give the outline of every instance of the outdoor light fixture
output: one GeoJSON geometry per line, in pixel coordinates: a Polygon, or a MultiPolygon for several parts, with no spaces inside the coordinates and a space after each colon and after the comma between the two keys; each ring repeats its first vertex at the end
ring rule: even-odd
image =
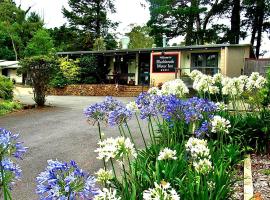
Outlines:
{"type": "Polygon", "coordinates": [[[121,62],[123,62],[123,55],[121,58],[121,62]]]}

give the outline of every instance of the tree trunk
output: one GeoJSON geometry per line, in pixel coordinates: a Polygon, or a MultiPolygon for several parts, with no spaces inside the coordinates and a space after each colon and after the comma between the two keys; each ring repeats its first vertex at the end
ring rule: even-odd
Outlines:
{"type": "Polygon", "coordinates": [[[258,16],[258,27],[257,31],[258,33],[257,37],[256,50],[256,57],[259,58],[260,54],[261,41],[262,37],[262,33],[264,17],[265,9],[265,4],[264,0],[258,0],[257,7],[259,15],[258,16]]]}
{"type": "Polygon", "coordinates": [[[11,39],[12,44],[14,53],[15,55],[15,59],[17,62],[18,58],[18,54],[16,48],[15,43],[11,34],[9,34],[9,35],[11,39]]]}
{"type": "Polygon", "coordinates": [[[197,0],[191,0],[191,4],[190,9],[188,22],[187,26],[185,44],[185,45],[189,46],[187,45],[192,45],[193,43],[192,39],[193,37],[193,26],[195,17],[194,12],[192,8],[194,8],[196,5],[197,0]]]}
{"type": "Polygon", "coordinates": [[[100,11],[101,7],[100,2],[101,4],[100,0],[97,0],[97,4],[96,13],[97,13],[96,20],[96,37],[95,39],[99,38],[101,34],[101,30],[100,17],[100,11]]]}
{"type": "Polygon", "coordinates": [[[240,8],[241,10],[240,4],[240,0],[233,0],[233,5],[231,19],[231,28],[229,36],[229,40],[230,44],[239,44],[240,34],[240,8]]]}

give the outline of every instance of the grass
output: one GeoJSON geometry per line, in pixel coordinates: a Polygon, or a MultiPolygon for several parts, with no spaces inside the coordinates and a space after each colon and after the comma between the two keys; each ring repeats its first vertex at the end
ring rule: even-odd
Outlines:
{"type": "Polygon", "coordinates": [[[0,98],[0,116],[4,115],[13,111],[22,109],[22,105],[20,103],[13,101],[1,100],[0,98]]]}
{"type": "Polygon", "coordinates": [[[270,176],[270,169],[263,169],[259,171],[259,172],[264,174],[268,176],[270,176]]]}

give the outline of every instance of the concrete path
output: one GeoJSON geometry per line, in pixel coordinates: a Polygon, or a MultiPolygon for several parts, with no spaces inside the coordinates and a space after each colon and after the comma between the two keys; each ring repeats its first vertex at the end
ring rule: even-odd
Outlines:
{"type": "MultiPolygon", "coordinates": [[[[53,106],[42,109],[35,109],[22,111],[10,114],[0,118],[0,126],[12,131],[12,132],[21,134],[21,139],[29,149],[23,160],[18,162],[23,170],[23,176],[21,181],[17,182],[12,192],[14,200],[31,200],[38,199],[35,193],[35,178],[46,166],[46,161],[49,159],[57,159],[61,161],[68,161],[72,159],[78,162],[81,167],[91,173],[95,172],[102,166],[100,161],[96,160],[96,155],[93,151],[96,149],[98,137],[97,127],[90,126],[83,115],[83,109],[87,107],[90,104],[104,100],[104,97],[75,97],[67,96],[63,97],[49,96],[47,103],[53,106]]],[[[26,90],[24,91],[16,92],[16,98],[26,103],[33,103],[31,91],[26,90]]],[[[116,128],[103,127],[104,133],[108,136],[116,136],[118,132],[116,128]]],[[[128,102],[134,98],[117,98],[126,102],[128,102]]],[[[136,129],[136,124],[134,120],[131,124],[132,130],[136,129]]],[[[139,139],[139,134],[136,135],[139,139]]]]}

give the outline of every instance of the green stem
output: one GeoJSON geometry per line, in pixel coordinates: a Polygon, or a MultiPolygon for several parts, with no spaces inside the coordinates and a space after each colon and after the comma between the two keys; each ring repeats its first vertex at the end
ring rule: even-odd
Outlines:
{"type": "Polygon", "coordinates": [[[1,161],[0,165],[1,169],[1,174],[3,189],[4,196],[4,200],[6,200],[10,199],[10,200],[12,199],[9,193],[6,183],[4,171],[2,164],[2,158],[1,156],[0,163],[1,161]],[[9,199],[8,197],[9,195],[9,199]]]}
{"type": "MultiPolygon", "coordinates": [[[[125,120],[125,124],[127,128],[128,132],[133,144],[134,144],[134,148],[135,148],[137,152],[138,150],[136,146],[135,142],[131,133],[131,131],[129,127],[127,122],[125,120]]],[[[123,128],[123,127],[122,126],[122,128],[123,128]]]]}
{"type": "MultiPolygon", "coordinates": [[[[100,141],[103,141],[101,130],[101,127],[99,121],[98,124],[98,129],[100,141]]],[[[103,163],[105,171],[107,169],[105,160],[103,157],[103,163]]]]}
{"type": "Polygon", "coordinates": [[[148,149],[147,146],[145,138],[143,134],[142,130],[138,117],[136,113],[135,114],[135,115],[139,128],[143,141],[146,149],[148,149]]]}
{"type": "Polygon", "coordinates": [[[110,161],[112,166],[114,176],[117,181],[117,179],[116,173],[115,169],[112,159],[110,157],[110,161]]]}

